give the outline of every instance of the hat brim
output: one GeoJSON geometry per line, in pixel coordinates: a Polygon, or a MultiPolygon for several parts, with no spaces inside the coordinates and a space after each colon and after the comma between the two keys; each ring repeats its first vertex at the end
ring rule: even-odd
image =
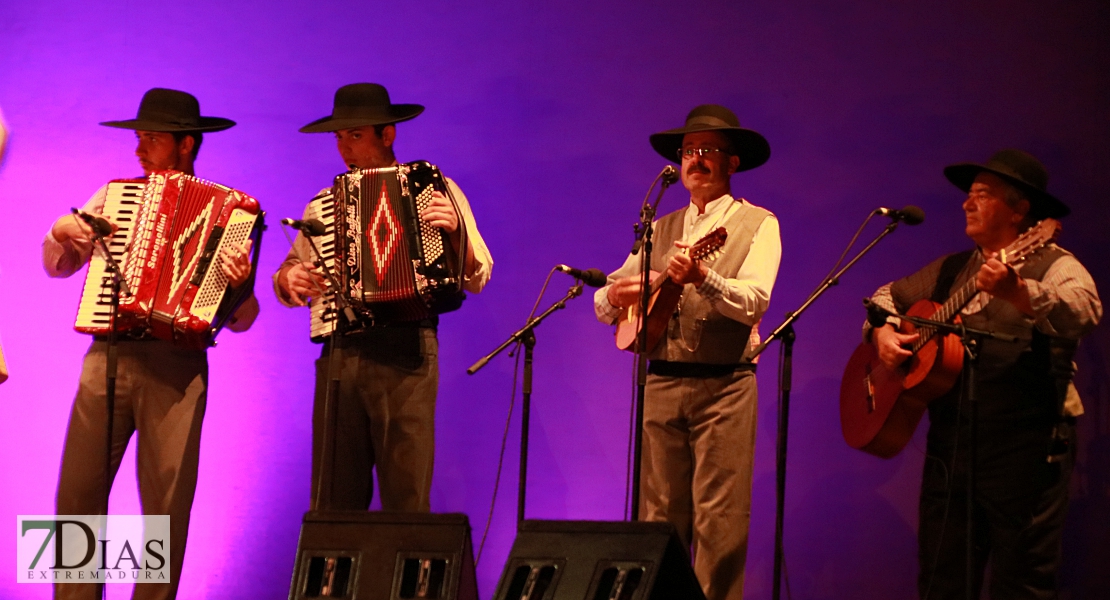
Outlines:
{"type": "Polygon", "coordinates": [[[1061,218],[1070,214],[1070,208],[1064,203],[1050,194],[1011,175],[976,163],[962,163],[944,167],[944,175],[951,183],[964,192],[968,192],[976,177],[981,173],[985,172],[993,174],[1014,186],[1024,193],[1032,205],[1031,211],[1038,216],[1048,218],[1061,218]]]}
{"type": "Polygon", "coordinates": [[[226,130],[236,125],[233,120],[217,117],[199,117],[197,124],[183,124],[152,121],[140,119],[101,122],[100,125],[109,127],[142,131],[167,132],[213,132],[226,130]]]}
{"type": "Polygon", "coordinates": [[[756,131],[738,127],[723,127],[707,125],[695,125],[653,134],[649,138],[652,146],[660,155],[674,163],[681,164],[676,152],[681,148],[683,137],[689,133],[708,131],[719,131],[729,137],[740,160],[740,164],[737,172],[750,170],[763,165],[770,157],[770,146],[766,139],[756,131]]]}
{"type": "Polygon", "coordinates": [[[316,133],[333,132],[360,127],[393,124],[413,119],[421,114],[424,110],[424,106],[416,104],[392,104],[388,108],[383,107],[375,112],[357,116],[337,117],[330,115],[314,121],[300,128],[299,131],[305,133],[316,133]]]}

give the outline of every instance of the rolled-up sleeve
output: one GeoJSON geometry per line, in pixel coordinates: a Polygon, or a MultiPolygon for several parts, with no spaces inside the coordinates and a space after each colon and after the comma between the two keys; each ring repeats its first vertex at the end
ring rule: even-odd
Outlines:
{"type": "Polygon", "coordinates": [[[451,195],[462,218],[462,223],[473,254],[474,262],[472,269],[464,275],[463,287],[467,292],[480,293],[490,279],[493,265],[493,258],[478,228],[468,199],[455,182],[449,178],[445,178],[451,195]]]}
{"type": "Polygon", "coordinates": [[[1077,340],[1092,330],[1102,318],[1102,306],[1095,284],[1089,273],[1074,256],[1067,254],[1054,261],[1040,281],[1025,279],[1034,315],[1035,325],[1043,334],[1077,340]]]}
{"type": "Polygon", "coordinates": [[[728,278],[710,269],[704,282],[697,288],[697,292],[710,301],[716,310],[726,317],[748,325],[755,325],[767,310],[781,259],[781,244],[778,220],[773,216],[768,216],[760,225],[754,236],[747,256],[734,277],[728,278]]]}
{"type": "Polygon", "coordinates": [[[607,284],[595,291],[594,298],[595,315],[600,322],[610,325],[616,322],[621,312],[620,308],[612,306],[608,300],[607,293],[612,284],[619,279],[638,274],[640,270],[640,256],[630,254],[620,268],[608,275],[607,284]]]}
{"type": "MultiPolygon", "coordinates": [[[[280,279],[287,269],[302,262],[311,263],[315,262],[309,242],[302,233],[298,232],[286,257],[272,277],[272,284],[275,295],[281,304],[291,308],[297,306],[285,292],[279,283],[280,279]]],[[[308,220],[310,203],[304,210],[302,214],[302,220],[308,220]]],[[[331,188],[326,188],[319,193],[322,194],[328,192],[331,188]]]]}
{"type": "MultiPolygon", "coordinates": [[[[93,246],[90,241],[80,240],[68,240],[64,242],[59,242],[53,237],[53,223],[43,240],[42,249],[43,266],[48,276],[56,278],[64,278],[72,275],[88,262],[93,252],[93,246]]],[[[101,214],[106,199],[106,186],[102,186],[86,203],[81,210],[94,214],[101,214]]],[[[79,218],[74,215],[65,215],[60,218],[79,218]]]]}

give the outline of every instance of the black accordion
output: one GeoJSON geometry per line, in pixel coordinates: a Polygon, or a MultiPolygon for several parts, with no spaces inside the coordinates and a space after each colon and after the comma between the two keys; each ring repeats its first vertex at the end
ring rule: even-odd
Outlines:
{"type": "Polygon", "coordinates": [[[319,341],[335,332],[337,325],[337,293],[370,324],[420,320],[459,308],[465,298],[462,286],[467,245],[464,221],[447,183],[437,167],[425,161],[417,161],[386,168],[355,170],[338,175],[330,191],[322,193],[310,202],[305,218],[318,220],[325,225],[325,234],[317,238],[321,256],[326,266],[335,276],[338,289],[331,289],[311,302],[311,338],[319,341]],[[459,253],[452,246],[447,232],[422,221],[419,215],[429,204],[435,191],[443,193],[451,202],[457,215],[461,237],[459,253]]]}

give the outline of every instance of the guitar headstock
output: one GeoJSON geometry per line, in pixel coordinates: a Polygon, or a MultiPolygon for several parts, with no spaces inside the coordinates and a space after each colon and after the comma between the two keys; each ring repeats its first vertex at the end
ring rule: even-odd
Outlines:
{"type": "Polygon", "coordinates": [[[688,254],[693,260],[698,261],[710,258],[720,250],[727,240],[728,235],[727,230],[723,227],[719,227],[698,240],[694,245],[690,247],[688,254]]]}
{"type": "Polygon", "coordinates": [[[1042,247],[1056,240],[1062,228],[1062,224],[1057,219],[1046,218],[1032,227],[1011,244],[1001,251],[999,259],[1006,264],[1013,264],[1023,261],[1042,247]]]}

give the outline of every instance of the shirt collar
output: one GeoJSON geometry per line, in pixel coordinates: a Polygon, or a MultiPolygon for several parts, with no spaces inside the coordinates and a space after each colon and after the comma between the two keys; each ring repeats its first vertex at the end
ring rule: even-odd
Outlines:
{"type": "Polygon", "coordinates": [[[686,212],[686,220],[690,222],[708,217],[713,215],[717,215],[731,207],[734,202],[744,203],[744,199],[738,199],[734,198],[729,194],[725,194],[720,197],[707,203],[705,209],[704,213],[699,215],[698,208],[695,204],[690,203],[686,212]]]}

